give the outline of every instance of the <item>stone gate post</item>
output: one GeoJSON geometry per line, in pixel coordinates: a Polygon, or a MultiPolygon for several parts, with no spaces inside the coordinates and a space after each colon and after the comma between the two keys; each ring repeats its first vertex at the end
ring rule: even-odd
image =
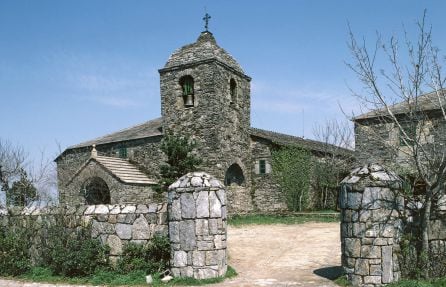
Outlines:
{"type": "Polygon", "coordinates": [[[401,188],[401,181],[395,173],[385,170],[381,165],[371,164],[353,170],[341,183],[341,189],[339,201],[341,210],[341,231],[342,265],[350,282],[355,286],[378,286],[400,280],[400,272],[397,255],[399,251],[399,240],[402,227],[402,223],[399,214],[403,212],[404,202],[399,192],[401,188]]]}
{"type": "Polygon", "coordinates": [[[226,250],[227,244],[227,231],[226,192],[223,185],[215,178],[204,172],[193,172],[183,176],[169,187],[168,196],[168,216],[169,234],[171,245],[171,272],[174,277],[192,277],[198,279],[205,279],[223,276],[227,269],[227,254],[226,250]]]}

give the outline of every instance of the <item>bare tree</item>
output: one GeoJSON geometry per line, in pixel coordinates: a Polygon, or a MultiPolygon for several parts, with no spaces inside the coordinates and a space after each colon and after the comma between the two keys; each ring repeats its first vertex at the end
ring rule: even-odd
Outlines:
{"type": "MultiPolygon", "coordinates": [[[[355,94],[364,109],[372,111],[359,117],[362,119],[373,118],[375,128],[360,127],[384,147],[390,156],[395,160],[388,160],[393,167],[410,175],[414,182],[424,182],[424,190],[421,196],[421,210],[420,226],[421,240],[422,266],[426,266],[429,247],[429,221],[435,206],[434,202],[443,196],[445,191],[446,163],[445,132],[439,127],[446,126],[446,93],[444,89],[445,77],[441,68],[446,59],[439,56],[439,50],[433,45],[431,28],[426,26],[426,11],[421,21],[417,22],[418,33],[415,41],[410,40],[410,36],[406,31],[402,46],[396,37],[391,37],[389,42],[384,42],[379,35],[373,48],[369,49],[364,42],[358,42],[350,29],[350,36],[349,47],[354,61],[348,65],[364,86],[364,91],[355,94]],[[387,132],[397,131],[399,140],[391,140],[387,132]],[[378,67],[379,63],[385,63],[385,68],[378,67]]],[[[429,277],[428,271],[426,267],[424,276],[429,277]]]]}
{"type": "Polygon", "coordinates": [[[348,121],[342,122],[338,120],[326,120],[325,124],[321,125],[315,125],[313,128],[313,134],[316,139],[325,145],[326,155],[315,162],[314,165],[316,179],[312,183],[313,187],[317,192],[318,207],[322,209],[333,208],[337,208],[338,186],[340,180],[347,175],[351,167],[353,157],[347,154],[345,150],[352,150],[354,146],[354,136],[352,126],[348,121]]]}

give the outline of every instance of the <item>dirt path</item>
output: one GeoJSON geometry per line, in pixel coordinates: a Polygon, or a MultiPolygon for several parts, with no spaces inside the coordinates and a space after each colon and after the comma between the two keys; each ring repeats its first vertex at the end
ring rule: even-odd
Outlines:
{"type": "Polygon", "coordinates": [[[336,278],[340,271],[340,239],[338,223],[307,223],[298,225],[268,225],[237,227],[229,227],[228,233],[229,259],[229,264],[235,268],[240,276],[214,286],[237,286],[241,287],[256,286],[338,286],[322,276],[336,278]]]}
{"type": "MultiPolygon", "coordinates": [[[[339,223],[308,223],[296,225],[251,225],[244,227],[228,227],[229,264],[235,268],[239,276],[219,284],[209,285],[217,287],[248,287],[263,286],[267,287],[316,286],[320,287],[329,286],[338,286],[325,277],[337,277],[340,271],[340,248],[339,223]]],[[[71,287],[68,285],[61,285],[30,283],[26,283],[0,279],[0,287],[47,287],[58,286],[71,287]]]]}

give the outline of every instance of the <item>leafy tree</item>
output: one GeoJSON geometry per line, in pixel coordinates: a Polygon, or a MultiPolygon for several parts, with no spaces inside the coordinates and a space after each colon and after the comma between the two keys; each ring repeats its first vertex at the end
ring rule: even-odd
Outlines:
{"type": "Polygon", "coordinates": [[[160,166],[161,179],[159,182],[159,191],[166,191],[169,185],[176,181],[180,177],[189,172],[195,171],[198,165],[203,161],[197,157],[193,152],[194,148],[196,148],[196,143],[187,137],[183,137],[166,134],[161,144],[160,149],[163,151],[167,158],[166,163],[160,166]]]}
{"type": "Polygon", "coordinates": [[[312,162],[310,153],[305,149],[298,147],[285,147],[272,151],[272,172],[279,184],[284,197],[290,211],[302,211],[307,205],[309,195],[310,183],[310,179],[312,167],[312,162]]]}
{"type": "Polygon", "coordinates": [[[6,201],[7,205],[20,206],[25,206],[37,199],[37,190],[31,181],[28,177],[26,172],[22,169],[20,169],[20,180],[13,182],[12,186],[6,192],[6,201]]]}

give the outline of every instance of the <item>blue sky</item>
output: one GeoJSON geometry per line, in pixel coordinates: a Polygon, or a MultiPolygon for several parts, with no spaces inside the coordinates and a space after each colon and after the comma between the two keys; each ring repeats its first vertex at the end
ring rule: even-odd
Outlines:
{"type": "Polygon", "coordinates": [[[446,31],[444,27],[444,13],[446,6],[445,1],[327,1],[253,1],[139,1],[135,0],[123,1],[105,0],[47,1],[0,0],[0,136],[24,147],[34,159],[43,149],[48,157],[56,157],[59,143],[62,148],[155,118],[160,115],[159,78],[157,70],[163,67],[169,56],[174,50],[195,40],[203,29],[204,6],[212,17],[209,26],[219,44],[235,57],[248,75],[252,77],[251,110],[252,126],[311,138],[313,126],[329,119],[346,117],[339,110],[339,104],[348,112],[357,110],[357,104],[348,88],[360,89],[359,82],[343,62],[351,60],[347,46],[349,22],[355,34],[373,44],[378,30],[386,39],[395,34],[402,35],[402,24],[411,33],[426,8],[428,23],[432,25],[435,44],[441,49],[446,49],[446,31]]]}

